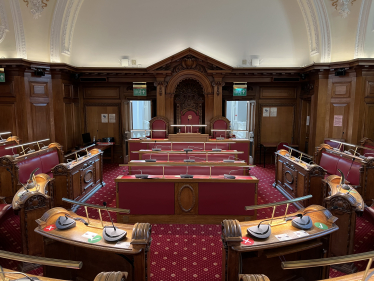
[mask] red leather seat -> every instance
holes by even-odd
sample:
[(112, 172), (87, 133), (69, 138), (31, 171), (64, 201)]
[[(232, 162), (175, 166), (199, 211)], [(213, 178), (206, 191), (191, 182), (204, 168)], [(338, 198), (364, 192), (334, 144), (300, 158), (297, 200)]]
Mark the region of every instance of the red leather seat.
[[(11, 155), (13, 154), (11, 149), (9, 150), (7, 150), (4, 148), (15, 145), (15, 143), (10, 143), (2, 146), (0, 146), (0, 157), (7, 155)], [(16, 148), (15, 151), (16, 153)]]
[[(166, 130), (166, 123), (162, 120), (156, 120), (152, 123), (152, 127), (151, 130)], [(166, 139), (166, 131), (152, 131), (152, 138), (155, 139)]]
[[(221, 130), (228, 130), (227, 125), (227, 123), (223, 120), (218, 120), (214, 122), (213, 127), (212, 129)], [(221, 136), (225, 138), (226, 138), (226, 133), (228, 132), (222, 131), (213, 131), (212, 136), (213, 139), (216, 139), (216, 137), (220, 137)]]
[(42, 172), (46, 174), (50, 174), (52, 169), (57, 165), (59, 164), (59, 160), (57, 151), (55, 150), (48, 153), (41, 155), (40, 158), (42, 165)]
[(283, 146), (286, 145), (288, 146), (289, 145), (288, 142), (281, 142), (279, 143), (278, 143), (277, 147), (277, 151), (279, 151), (281, 149), (287, 150), (289, 149)]
[(28, 179), (31, 173), (34, 169), (38, 168), (40, 169), (36, 171), (35, 175), (43, 172), (43, 168), (42, 163), (39, 157), (33, 157), (35, 158), (26, 159), (18, 163), (19, 171), (19, 178), (20, 182), (25, 183)]
[[(340, 158), (340, 157), (334, 155), (326, 152), (322, 152), (321, 158), (319, 163), (321, 167), (325, 169), (330, 175), (335, 174), (337, 170), (337, 165)], [(339, 172), (338, 174), (340, 175)]]
[(0, 204), (0, 224), (10, 216), (12, 207), (11, 206), (10, 204)]
[[(345, 176), (347, 181), (349, 181), (351, 185), (359, 185), (360, 183), (360, 169), (361, 165), (360, 164), (356, 162), (352, 163), (352, 160), (345, 159), (341, 158), (342, 159), (339, 159), (335, 173), (336, 175), (340, 175), (338, 169), (342, 171)], [(352, 167), (351, 168), (351, 163), (352, 165)], [(348, 172), (348, 170), (349, 171), (349, 175)], [(348, 177), (347, 176), (348, 173)]]

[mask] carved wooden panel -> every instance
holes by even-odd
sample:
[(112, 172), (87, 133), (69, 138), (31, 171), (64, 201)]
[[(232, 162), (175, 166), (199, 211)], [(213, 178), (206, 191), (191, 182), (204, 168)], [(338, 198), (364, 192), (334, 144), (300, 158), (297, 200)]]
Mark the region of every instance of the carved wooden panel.
[[(15, 104), (11, 103), (9, 104), (3, 103), (5, 104), (0, 104), (0, 132), (4, 132), (8, 131), (12, 132), (13, 135), (17, 135), (16, 116), (16, 109)], [(9, 137), (7, 136), (2, 136), (5, 137)]]
[(0, 83), (0, 96), (3, 97), (13, 97), (15, 96), (14, 87), (14, 81), (7, 81), (9, 82)]
[(368, 97), (374, 98), (374, 81), (366, 81), (365, 92), (365, 96)]
[(48, 84), (46, 81), (45, 83), (41, 82), (35, 83), (37, 82), (31, 82), (29, 83), (30, 87), (30, 97), (47, 98), (49, 98), (48, 90), (47, 88)]
[(178, 215), (187, 215), (185, 214), (197, 215), (198, 213), (198, 183), (175, 183), (175, 214)]
[(46, 139), (51, 137), (51, 126), (52, 126), (50, 118), (50, 106), (47, 102), (47, 104), (32, 104), (31, 102), (31, 109), (33, 137), (34, 140)]
[(81, 143), (82, 139), (81, 134), (81, 116), (83, 116), (79, 106), (79, 103), (74, 103), (73, 106), (74, 125), (74, 134), (75, 144), (77, 144)]
[(119, 99), (120, 97), (120, 87), (85, 87), (83, 90), (84, 98), (107, 99)]
[[(278, 143), (282, 141), (288, 142), (289, 144), (293, 143), (294, 127), (295, 109), (295, 105), (270, 105), (262, 104), (260, 108), (260, 143)], [(273, 107), (277, 107), (277, 117), (263, 117), (262, 114), (264, 107), (268, 108)]]
[[(338, 139), (342, 138), (342, 132), (346, 132), (345, 133), (346, 136), (347, 134), (349, 115), (349, 104), (343, 104), (331, 103), (330, 106), (329, 126), (329, 130), (328, 137), (330, 138), (334, 138)], [(341, 126), (337, 122), (335, 125), (339, 125), (339, 126), (334, 126), (334, 123), (334, 119), (336, 122), (341, 118), (342, 118), (342, 122)]]
[(337, 82), (332, 84), (332, 93), (331, 97), (334, 98), (349, 98), (350, 96), (350, 94), (351, 82)]
[(69, 98), (74, 97), (72, 96), (73, 86), (68, 84), (67, 84), (63, 84), (63, 89), (64, 97)]
[(276, 87), (261, 87), (260, 92), (260, 98), (267, 99), (271, 99), (278, 98), (276, 99), (289, 98), (296, 98), (296, 88)]
[(364, 122), (364, 132), (363, 136), (372, 139), (374, 139), (374, 104), (365, 104), (365, 118), (363, 122)]
[(74, 147), (75, 142), (74, 141), (74, 121), (73, 108), (74, 104), (70, 103), (66, 103), (65, 106), (65, 121), (66, 125), (65, 134), (65, 142), (67, 147), (65, 148), (68, 150)]

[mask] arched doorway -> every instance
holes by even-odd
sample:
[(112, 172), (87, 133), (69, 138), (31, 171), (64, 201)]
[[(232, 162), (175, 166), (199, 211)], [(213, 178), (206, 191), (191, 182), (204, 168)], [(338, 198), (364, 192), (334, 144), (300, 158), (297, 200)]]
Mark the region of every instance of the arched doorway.
[[(205, 123), (205, 98), (203, 88), (199, 82), (193, 79), (185, 79), (178, 84), (175, 90), (174, 99), (174, 106), (175, 120), (177, 120), (177, 124), (182, 124), (197, 125)], [(201, 128), (194, 128), (192, 132), (201, 132)], [(187, 132), (191, 132), (191, 128), (187, 128)], [(184, 128), (181, 128), (181, 132), (184, 132)]]

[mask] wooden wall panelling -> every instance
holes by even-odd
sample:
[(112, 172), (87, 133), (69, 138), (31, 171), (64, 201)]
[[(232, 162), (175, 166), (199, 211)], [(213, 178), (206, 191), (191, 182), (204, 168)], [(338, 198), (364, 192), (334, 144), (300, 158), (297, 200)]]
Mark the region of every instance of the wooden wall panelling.
[[(329, 118), (328, 127), (329, 128), (328, 135), (329, 138), (338, 139), (344, 139), (347, 135), (348, 131), (349, 111), (349, 104), (347, 103), (340, 104), (336, 103), (331, 103), (330, 106), (330, 113), (328, 117)], [(339, 118), (342, 118), (342, 125), (336, 126), (334, 126), (334, 120)], [(344, 131), (344, 136), (343, 134)]]
[[(121, 144), (121, 117), (120, 112), (121, 104), (100, 104), (92, 103), (84, 105), (85, 119), (85, 132), (90, 133), (92, 140), (95, 135), (96, 139), (100, 139), (104, 137), (114, 137), (117, 144)], [(116, 123), (101, 123), (101, 114), (116, 114)]]
[[(294, 142), (295, 122), (295, 115), (296, 111), (295, 104), (261, 104), (260, 109), (260, 143), (277, 143), (283, 141), (290, 143), (290, 144)], [(277, 110), (277, 117), (263, 117), (263, 108), (271, 108), (276, 106)]]
[[(310, 101), (305, 100), (301, 100), (300, 124), (300, 135), (299, 146), (299, 150), (302, 151), (306, 152), (308, 149), (309, 138), (310, 118)], [(309, 118), (309, 123), (307, 126), (307, 118)]]
[(94, 87), (84, 87), (83, 90), (83, 94), (84, 98), (97, 99), (120, 99), (120, 87), (116, 86), (96, 86)]
[(29, 140), (36, 140), (48, 138), (53, 142), (55, 141), (55, 133), (54, 110), (50, 103), (53, 103), (52, 84), (51, 74), (47, 73), (41, 78), (33, 75), (33, 73), (29, 72), (25, 74), (25, 86), (27, 101), (28, 124), (29, 130), (28, 132)]
[(286, 87), (282, 86), (284, 87), (261, 87), (260, 92), (260, 99), (285, 99), (287, 98), (292, 99), (296, 98), (296, 90), (298, 90), (294, 87)]
[(361, 122), (358, 124), (362, 124), (362, 131), (360, 135), (361, 138), (366, 137), (371, 138), (369, 139), (374, 139), (374, 121), (373, 123), (374, 117), (374, 72), (367, 72), (362, 79), (362, 91), (364, 95), (361, 103), (362, 105), (362, 112), (364, 112)]
[(331, 83), (329, 83), (328, 75), (327, 71), (318, 74), (316, 78), (315, 86), (316, 90), (314, 95), (312, 97), (312, 102), (311, 106), (312, 110), (311, 117), (312, 127), (311, 135), (314, 139), (309, 146), (309, 151), (314, 151), (315, 147), (319, 146), (323, 142), (327, 135), (326, 128), (326, 124), (328, 121), (326, 119), (330, 112), (330, 108), (326, 105), (330, 103)]
[(205, 94), (205, 124), (208, 126), (205, 128), (205, 132), (206, 134), (210, 132), (210, 121), (214, 116), (215, 118), (214, 113), (212, 107), (213, 105), (214, 107), (214, 95), (212, 94)]

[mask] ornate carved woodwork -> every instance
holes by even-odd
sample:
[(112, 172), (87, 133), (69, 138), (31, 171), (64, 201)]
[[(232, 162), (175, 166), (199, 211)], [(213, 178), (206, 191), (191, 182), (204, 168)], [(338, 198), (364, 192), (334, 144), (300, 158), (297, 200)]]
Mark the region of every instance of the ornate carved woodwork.
[[(22, 161), (29, 160), (35, 158), (41, 157), (56, 150), (57, 151), (59, 163), (64, 162), (64, 153), (60, 144), (56, 143), (52, 143), (48, 145), (48, 149), (39, 150), (32, 153), (20, 156), (16, 158), (9, 155), (0, 157), (0, 194), (5, 197), (6, 197), (6, 201), (10, 203), (18, 190), (22, 187), (17, 180), (20, 178), (19, 171), (19, 165)], [(49, 171), (43, 171), (46, 172), (51, 172)]]
[[(353, 254), (354, 250), (355, 230), (357, 213), (363, 213), (365, 205), (363, 200), (359, 193), (354, 190), (350, 191), (344, 190), (339, 188), (341, 179), (341, 177), (332, 174), (323, 181), (324, 188), (328, 194), (324, 201), (325, 207), (330, 210), (333, 215), (338, 218), (336, 224), (340, 227), (338, 231), (332, 234), (331, 252), (332, 256), (341, 256)], [(352, 264), (345, 265), (336, 265), (332, 267), (346, 273), (353, 273), (358, 269)]]
[(39, 174), (34, 177), (38, 186), (27, 191), (22, 187), (16, 193), (12, 201), (12, 208), (20, 217), (20, 222), (22, 242), (22, 250), (23, 254), (34, 255), (43, 255), (43, 247), (42, 238), (33, 231), (37, 226), (35, 220), (45, 213), (48, 210), (53, 207), (53, 201), (52, 197), (54, 193), (54, 179), (45, 174)]
[(294, 157), (285, 156), (289, 153), (282, 149), (275, 153), (275, 181), (272, 185), (276, 188), (286, 197), (290, 199), (305, 196), (310, 194), (314, 195), (311, 199), (294, 204), (300, 208), (313, 204), (323, 205), (323, 192), (322, 181), (326, 173), (324, 169), (317, 165), (307, 165), (303, 162), (297, 162)]
[[(362, 197), (365, 203), (370, 206), (372, 204), (374, 196), (374, 158), (365, 160), (358, 158), (354, 158), (354, 164), (359, 164), (360, 168), (358, 169), (359, 175), (359, 184), (354, 186), (357, 191)], [(352, 159), (352, 155), (346, 153), (342, 151), (337, 151), (327, 144), (322, 144), (316, 148), (314, 158), (314, 162), (319, 165), (323, 153), (326, 153), (334, 157), (348, 161), (351, 163)], [(350, 171), (351, 176), (355, 171)]]
[(52, 171), (55, 182), (56, 190), (54, 200), (56, 208), (57, 207), (71, 208), (71, 204), (62, 202), (62, 198), (66, 198), (80, 201), (81, 200), (85, 201), (106, 183), (103, 182), (103, 167), (102, 163), (103, 159), (103, 151), (96, 149), (90, 150), (91, 156), (87, 157), (79, 162), (62, 163), (54, 167)]
[(202, 124), (203, 114), (203, 107), (205, 99), (203, 92), (203, 88), (199, 82), (193, 79), (187, 79), (180, 82), (177, 87), (175, 93), (174, 99), (177, 124), (181, 124), (181, 116), (186, 112), (191, 110), (195, 112), (199, 117), (199, 124)]

